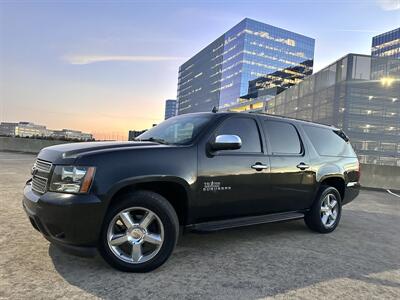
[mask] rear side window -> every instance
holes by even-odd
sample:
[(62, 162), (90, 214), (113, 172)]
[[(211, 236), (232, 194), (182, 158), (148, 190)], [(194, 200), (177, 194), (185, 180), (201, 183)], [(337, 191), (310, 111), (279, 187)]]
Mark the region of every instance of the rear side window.
[(315, 148), (319, 155), (324, 156), (341, 156), (354, 157), (355, 154), (350, 144), (346, 135), (341, 131), (334, 130), (327, 128), (305, 125), (303, 127), (307, 135), (310, 139)]
[(277, 121), (264, 121), (263, 125), (266, 133), (268, 137), (266, 137), (270, 144), (272, 154), (300, 154), (302, 150), (301, 143), (297, 131), (293, 125), (288, 123)]
[(260, 137), (257, 125), (254, 119), (246, 118), (240, 118), (234, 117), (224, 121), (222, 125), (216, 130), (215, 136), (220, 135), (236, 135), (240, 137), (242, 141), (242, 148), (232, 151), (237, 152), (261, 152), (261, 146)]

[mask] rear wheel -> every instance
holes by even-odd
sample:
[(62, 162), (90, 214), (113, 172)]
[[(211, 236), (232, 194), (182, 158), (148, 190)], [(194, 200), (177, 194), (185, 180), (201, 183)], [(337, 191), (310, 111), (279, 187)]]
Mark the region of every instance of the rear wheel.
[(113, 206), (107, 214), (103, 225), (99, 247), (100, 252), (105, 260), (111, 265), (119, 270), (131, 272), (145, 272), (150, 271), (162, 265), (168, 258), (171, 254), (176, 244), (179, 232), (179, 225), (177, 216), (174, 209), (166, 199), (160, 195), (149, 191), (140, 191), (124, 195), (117, 201), (117, 205)]
[(305, 223), (311, 230), (316, 231), (322, 233), (329, 233), (333, 231), (337, 226), (340, 220), (342, 207), (341, 202), (341, 196), (337, 189), (330, 186), (322, 185), (316, 199), (310, 211), (306, 214), (305, 219)]

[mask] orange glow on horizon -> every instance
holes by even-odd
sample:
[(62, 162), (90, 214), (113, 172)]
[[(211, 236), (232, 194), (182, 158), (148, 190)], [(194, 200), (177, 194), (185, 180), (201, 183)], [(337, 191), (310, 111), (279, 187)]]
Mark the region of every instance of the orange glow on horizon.
[(20, 111), (12, 118), (1, 119), (0, 122), (11, 122), (28, 121), (40, 125), (44, 125), (47, 129), (54, 130), (67, 129), (78, 130), (87, 133), (91, 133), (96, 140), (109, 140), (124, 141), (128, 140), (128, 135), (130, 130), (142, 130), (151, 128), (153, 124), (158, 124), (163, 121), (163, 104), (162, 102), (157, 106), (158, 113), (147, 113), (143, 111), (143, 115), (136, 117), (132, 112), (132, 117), (125, 113), (115, 111), (110, 115), (103, 115), (102, 113), (86, 112), (87, 116), (83, 119), (79, 114), (73, 115), (63, 112), (43, 114), (39, 112), (29, 111)]

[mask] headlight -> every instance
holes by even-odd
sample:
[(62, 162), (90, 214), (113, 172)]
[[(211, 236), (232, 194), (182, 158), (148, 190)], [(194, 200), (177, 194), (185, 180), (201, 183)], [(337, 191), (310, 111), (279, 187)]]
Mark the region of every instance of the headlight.
[(94, 167), (68, 166), (56, 166), (53, 173), (50, 184), (50, 191), (56, 192), (79, 193), (86, 193), (88, 192), (94, 177), (95, 169)]

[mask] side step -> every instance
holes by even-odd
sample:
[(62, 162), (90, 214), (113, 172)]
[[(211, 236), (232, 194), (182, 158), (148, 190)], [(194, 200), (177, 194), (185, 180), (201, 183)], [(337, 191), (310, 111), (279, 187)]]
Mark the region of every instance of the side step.
[(238, 227), (249, 226), (259, 224), (269, 223), (282, 221), (299, 219), (304, 218), (304, 213), (298, 212), (289, 212), (285, 213), (279, 213), (257, 216), (243, 217), (225, 220), (200, 223), (191, 225), (186, 228), (193, 231), (208, 232), (226, 229)]

